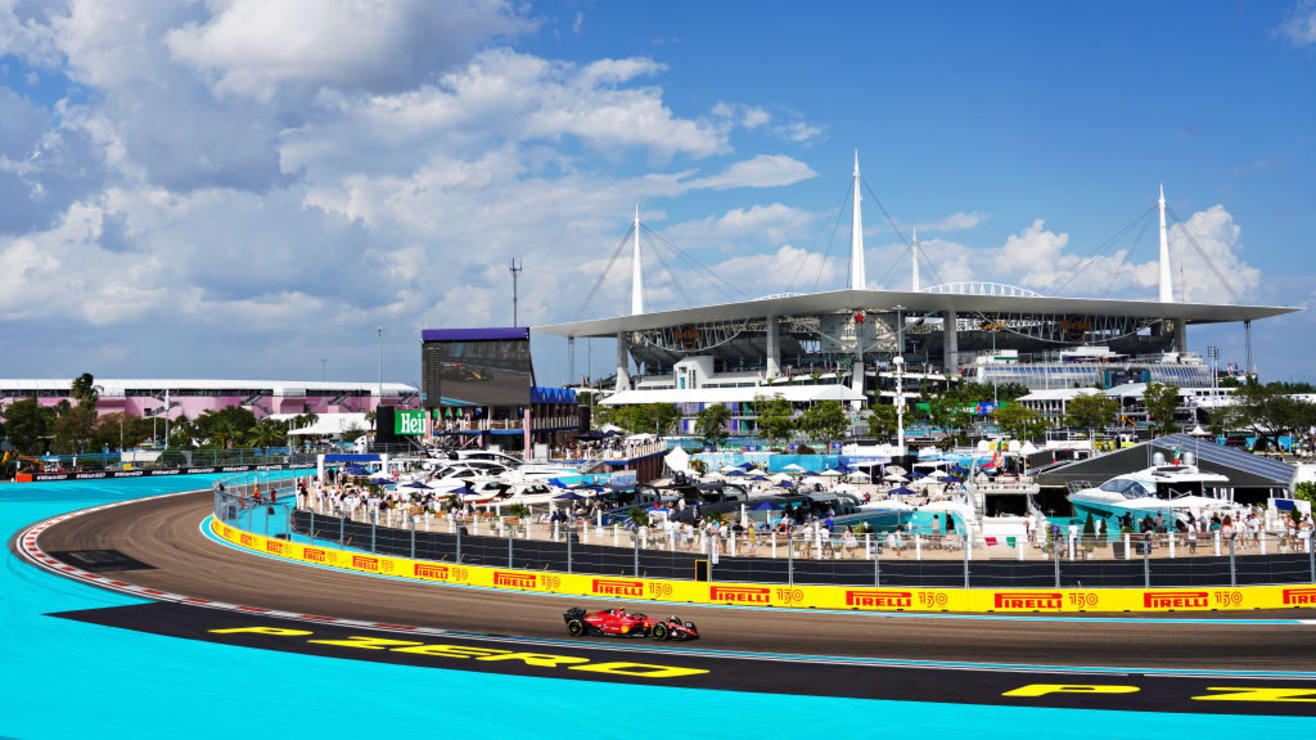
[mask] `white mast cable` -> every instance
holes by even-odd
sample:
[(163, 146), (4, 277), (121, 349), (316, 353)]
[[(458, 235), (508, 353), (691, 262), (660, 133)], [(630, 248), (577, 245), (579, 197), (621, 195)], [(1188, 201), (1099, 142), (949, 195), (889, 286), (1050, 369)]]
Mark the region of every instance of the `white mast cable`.
[(863, 233), (861, 209), (861, 187), (857, 148), (854, 157), (853, 187), (852, 230), (851, 265), (851, 272), (848, 288), (856, 290), (866, 289), (866, 281), (863, 242)]
[(1164, 195), (1163, 185), (1161, 185), (1158, 202), (1159, 216), (1159, 301), (1164, 302), (1173, 302), (1172, 270), (1170, 260), (1166, 222), (1166, 203)]
[(637, 204), (635, 208), (635, 214), (633, 224), (634, 235), (632, 265), (632, 276), (631, 315), (639, 315), (645, 313), (643, 290), (642, 267), (640, 245), (640, 223)]

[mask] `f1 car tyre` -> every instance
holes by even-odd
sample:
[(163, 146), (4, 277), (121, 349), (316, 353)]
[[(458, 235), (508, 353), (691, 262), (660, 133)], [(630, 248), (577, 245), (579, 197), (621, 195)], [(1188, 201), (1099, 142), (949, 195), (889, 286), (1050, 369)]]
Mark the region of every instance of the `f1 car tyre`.
[(690, 631), (696, 635), (698, 635), (698, 631), (695, 624), (687, 621), (685, 624)]
[(573, 619), (567, 623), (567, 632), (573, 637), (579, 637), (585, 632), (585, 625), (580, 619)]
[(656, 641), (663, 641), (669, 638), (669, 630), (666, 624), (660, 622), (652, 628), (651, 636)]

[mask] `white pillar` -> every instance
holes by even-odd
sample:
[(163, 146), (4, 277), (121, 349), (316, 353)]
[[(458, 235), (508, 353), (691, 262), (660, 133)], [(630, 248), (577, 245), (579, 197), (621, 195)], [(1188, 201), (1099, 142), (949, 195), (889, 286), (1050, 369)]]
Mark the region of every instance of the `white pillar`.
[(781, 375), (780, 362), (779, 329), (777, 317), (769, 315), (766, 320), (766, 358), (765, 377), (772, 378)]
[(1123, 537), (1124, 541), (1124, 545), (1126, 560), (1130, 560), (1132, 559), (1130, 535), (1129, 533), (1124, 533)]
[(628, 390), (630, 385), (629, 371), (628, 346), (628, 340), (626, 332), (618, 332), (617, 337), (617, 372), (615, 389), (618, 391)]
[(863, 290), (867, 289), (864, 256), (862, 216), (861, 211), (861, 182), (857, 150), (854, 157), (853, 186), (852, 231), (851, 264), (851, 273), (848, 287), (853, 290)]
[(956, 310), (945, 310), (943, 314), (943, 366), (947, 375), (954, 375), (958, 374), (959, 365), (958, 358), (957, 315)]
[(922, 544), (921, 533), (915, 535), (916, 555), (916, 560), (922, 560)]
[(913, 226), (912, 253), (912, 289), (915, 293), (920, 290), (919, 264), (919, 257), (917, 235), (917, 228)]
[(638, 205), (636, 205), (633, 226), (634, 237), (632, 263), (632, 290), (631, 315), (637, 315), (645, 313), (643, 293), (642, 264), (640, 246), (640, 231), (641, 227), (638, 212)]
[(1221, 531), (1215, 531), (1213, 536), (1214, 542), (1214, 553), (1217, 557), (1221, 556)]
[(1166, 203), (1162, 184), (1158, 198), (1159, 220), (1159, 301), (1164, 302), (1173, 302), (1172, 269), (1168, 244), (1168, 236), (1166, 222)]
[(1176, 556), (1176, 552), (1175, 533), (1170, 531), (1168, 541), (1168, 548), (1169, 558), (1174, 559)]

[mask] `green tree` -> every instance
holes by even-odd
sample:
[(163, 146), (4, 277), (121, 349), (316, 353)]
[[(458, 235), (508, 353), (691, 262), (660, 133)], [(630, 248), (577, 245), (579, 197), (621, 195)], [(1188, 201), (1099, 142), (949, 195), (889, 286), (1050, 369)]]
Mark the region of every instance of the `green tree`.
[(92, 446), (97, 449), (109, 448), (124, 449), (135, 447), (151, 437), (152, 432), (150, 420), (123, 412), (117, 412), (102, 416), (97, 420), (92, 437)]
[(83, 373), (71, 382), (70, 395), (81, 406), (94, 407), (99, 397), (99, 393), (95, 385), (94, 376), (90, 373)]
[(34, 397), (10, 404), (5, 410), (6, 432), (10, 441), (19, 452), (28, 455), (38, 455), (48, 451), (49, 439), (53, 434), (53, 427), (56, 417), (56, 411), (49, 407), (42, 407)]
[(888, 439), (897, 432), (897, 408), (892, 405), (879, 404), (872, 407), (867, 420), (870, 434), (876, 437)]
[(1158, 435), (1162, 435), (1177, 432), (1179, 428), (1175, 421), (1175, 413), (1179, 405), (1179, 386), (1171, 384), (1149, 383), (1144, 391), (1143, 404), (1148, 413), (1148, 417), (1152, 427)]
[(760, 434), (768, 440), (770, 444), (784, 442), (789, 440), (796, 427), (792, 405), (780, 394), (776, 394), (770, 398), (760, 396), (755, 398), (754, 407)]
[(650, 522), (650, 518), (648, 512), (644, 507), (637, 506), (630, 509), (627, 514), (627, 521), (636, 528), (649, 526)]
[(722, 404), (708, 404), (697, 414), (695, 426), (696, 433), (703, 441), (705, 445), (716, 447), (729, 436), (726, 427), (732, 416), (731, 410)]
[(1120, 407), (1119, 401), (1098, 392), (1079, 394), (1067, 403), (1064, 422), (1068, 427), (1086, 430), (1089, 439), (1093, 438), (1096, 429), (1104, 430), (1115, 423)]
[(1024, 406), (1017, 402), (999, 407), (995, 414), (996, 421), (1001, 430), (1011, 437), (1021, 440), (1029, 440), (1038, 438), (1043, 436), (1047, 427), (1046, 421), (1038, 411)]
[(241, 443), (251, 428), (257, 423), (254, 414), (248, 409), (236, 405), (219, 410), (206, 410), (195, 420), (196, 438), (203, 440), (206, 447), (225, 449)]
[(281, 445), (285, 443), (287, 430), (284, 424), (268, 419), (263, 419), (247, 430), (244, 439), (246, 444), (252, 447), (265, 448)]
[(92, 406), (80, 402), (78, 406), (70, 408), (58, 417), (53, 424), (53, 438), (52, 449), (59, 454), (68, 454), (85, 452), (94, 435), (94, 429), (97, 422), (97, 414)]
[(1253, 428), (1264, 442), (1258, 446), (1271, 447), (1276, 445), (1280, 436), (1296, 430), (1309, 428), (1316, 424), (1316, 405), (1292, 397), (1289, 390), (1281, 385), (1273, 384), (1265, 386), (1250, 384), (1239, 388), (1234, 395), (1237, 402), (1236, 409), (1238, 426)]
[(732, 411), (718, 403), (712, 403), (700, 409), (695, 418), (695, 434), (704, 441), (704, 445), (715, 446), (722, 444), (729, 435), (726, 431), (726, 423), (732, 419)]
[(832, 440), (842, 435), (850, 425), (850, 420), (841, 402), (834, 400), (827, 400), (812, 404), (800, 418), (800, 427), (815, 438), (820, 438), (830, 446)]
[(938, 441), (939, 446), (946, 448), (954, 445), (955, 441), (963, 436), (962, 432), (972, 426), (972, 415), (965, 411), (963, 403), (946, 397), (930, 399), (928, 406), (927, 417), (930, 424), (939, 431), (940, 437)]

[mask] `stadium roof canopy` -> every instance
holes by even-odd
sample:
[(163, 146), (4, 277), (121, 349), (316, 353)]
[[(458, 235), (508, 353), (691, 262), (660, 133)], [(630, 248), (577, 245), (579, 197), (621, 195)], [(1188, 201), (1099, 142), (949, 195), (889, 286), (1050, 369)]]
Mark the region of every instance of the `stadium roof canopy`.
[(628, 390), (618, 392), (601, 401), (601, 405), (610, 406), (641, 403), (748, 403), (760, 398), (770, 398), (780, 395), (785, 400), (791, 402), (815, 402), (828, 400), (847, 401), (862, 401), (866, 398), (860, 393), (842, 385), (808, 385), (810, 386), (752, 387), (718, 387), (690, 389)]
[(1192, 324), (1249, 321), (1300, 311), (1295, 307), (1256, 306), (1083, 298), (1069, 298), (1014, 295), (985, 295), (912, 291), (838, 290), (623, 316), (540, 326), (535, 331), (567, 337), (608, 337), (623, 332), (657, 329), (688, 324), (755, 319), (770, 316), (786, 317), (819, 315), (859, 310), (877, 312), (891, 312), (899, 305), (908, 314), (929, 314), (953, 310), (961, 313), (1071, 315), (1180, 319)]

